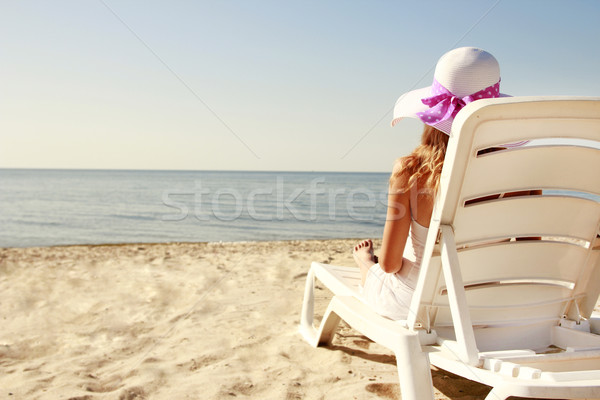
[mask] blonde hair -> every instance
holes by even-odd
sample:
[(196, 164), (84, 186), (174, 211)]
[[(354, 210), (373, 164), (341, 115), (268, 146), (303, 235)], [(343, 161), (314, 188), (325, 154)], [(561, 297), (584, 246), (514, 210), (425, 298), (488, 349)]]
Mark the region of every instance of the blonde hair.
[(433, 194), (437, 193), (448, 141), (448, 135), (437, 129), (429, 125), (425, 125), (421, 140), (421, 144), (409, 155), (399, 160), (400, 166), (392, 175), (390, 182), (394, 187), (402, 192), (408, 191), (419, 182), (427, 189), (431, 190)]

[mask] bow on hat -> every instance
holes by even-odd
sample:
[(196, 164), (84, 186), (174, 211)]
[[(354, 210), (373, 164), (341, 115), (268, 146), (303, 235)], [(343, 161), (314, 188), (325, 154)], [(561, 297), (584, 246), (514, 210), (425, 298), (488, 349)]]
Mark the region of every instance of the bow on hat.
[(430, 107), (428, 110), (416, 114), (423, 122), (429, 125), (433, 125), (454, 118), (456, 115), (465, 105), (477, 100), (485, 98), (494, 98), (499, 97), (499, 88), (500, 80), (495, 84), (470, 95), (460, 98), (456, 96), (434, 79), (432, 90), (433, 96), (421, 99), (422, 103)]

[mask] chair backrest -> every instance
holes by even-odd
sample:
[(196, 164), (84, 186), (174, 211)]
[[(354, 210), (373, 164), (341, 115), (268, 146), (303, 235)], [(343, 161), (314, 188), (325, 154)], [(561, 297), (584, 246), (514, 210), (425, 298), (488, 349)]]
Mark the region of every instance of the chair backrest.
[[(576, 320), (589, 317), (600, 293), (600, 250), (597, 237), (600, 229), (600, 98), (530, 97), (478, 100), (465, 107), (456, 117), (449, 142), (438, 195), (432, 217), (419, 281), (411, 306), (408, 323), (413, 328), (424, 327), (450, 337), (454, 335), (453, 322), (437, 244), (440, 224), (452, 227), (469, 312), (479, 351), (516, 348), (543, 348), (553, 342), (549, 327), (557, 325), (563, 316)], [(511, 197), (502, 194), (542, 190), (544, 195), (523, 195)], [(503, 148), (503, 144), (524, 141), (531, 141), (524, 146)]]

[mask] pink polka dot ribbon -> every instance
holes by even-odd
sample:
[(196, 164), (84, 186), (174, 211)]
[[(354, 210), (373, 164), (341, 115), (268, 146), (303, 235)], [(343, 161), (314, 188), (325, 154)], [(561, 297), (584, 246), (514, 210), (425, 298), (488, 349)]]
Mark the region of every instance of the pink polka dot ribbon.
[(432, 92), (433, 96), (421, 99), (422, 103), (430, 107), (427, 111), (415, 113), (423, 122), (429, 125), (434, 125), (449, 119), (453, 119), (460, 110), (467, 104), (480, 99), (487, 98), (495, 98), (499, 97), (499, 89), (500, 81), (495, 84), (468, 96), (460, 98), (456, 96), (434, 79), (432, 86)]

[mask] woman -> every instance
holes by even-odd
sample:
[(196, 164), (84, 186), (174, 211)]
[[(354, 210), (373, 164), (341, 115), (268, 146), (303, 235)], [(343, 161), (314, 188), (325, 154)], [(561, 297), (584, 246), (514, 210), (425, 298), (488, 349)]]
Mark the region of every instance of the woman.
[(410, 303), (417, 281), (435, 197), (440, 181), (440, 177), (453, 120), (460, 109), (472, 101), (503, 96), (499, 91), (500, 74), (498, 62), (490, 53), (477, 48), (466, 47), (452, 50), (441, 57), (436, 67), (433, 84), (429, 87), (412, 91), (400, 97), (395, 106), (392, 126), (404, 117), (420, 118), (425, 124), (420, 145), (409, 155), (398, 160), (390, 177), (387, 218), (384, 230), (380, 257), (375, 256), (372, 241), (368, 239), (357, 244), (354, 249), (354, 258), (361, 270), (363, 294), (367, 302), (380, 314), (393, 319), (406, 319)]

